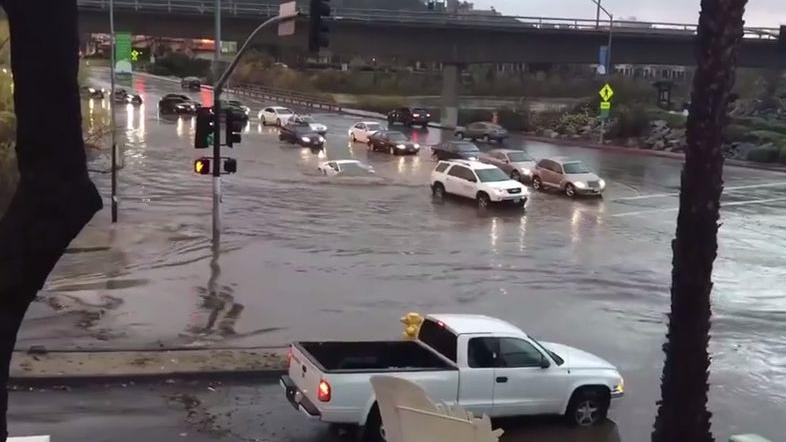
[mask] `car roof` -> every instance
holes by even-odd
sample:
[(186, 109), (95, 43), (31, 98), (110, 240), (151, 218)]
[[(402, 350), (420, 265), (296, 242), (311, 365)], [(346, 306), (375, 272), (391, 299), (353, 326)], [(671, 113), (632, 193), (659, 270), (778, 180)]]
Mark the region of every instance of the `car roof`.
[(497, 167), (493, 165), (474, 160), (446, 160), (441, 162), (452, 164), (456, 164), (471, 168), (472, 169), (496, 169)]
[(522, 149), (515, 149), (503, 148), (499, 148), (497, 149), (493, 149), (488, 151), (488, 153), (496, 153), (494, 152), (502, 153), (506, 153), (519, 152), (528, 153)]
[(292, 110), (286, 107), (280, 106), (271, 106), (268, 108), (278, 110), (286, 110), (290, 111)]
[(382, 122), (374, 121), (360, 121), (355, 124), (358, 124), (362, 123), (365, 124), (375, 124), (380, 125), (381, 123)]
[(477, 334), (500, 333), (520, 335), (525, 334), (522, 330), (506, 321), (488, 316), (471, 314), (431, 314), (426, 317), (435, 321), (440, 322), (456, 334)]
[(550, 160), (561, 164), (579, 162), (581, 162), (581, 160), (575, 159), (568, 157), (556, 156), (558, 157), (550, 157), (544, 158), (542, 159)]
[(362, 164), (360, 161), (356, 160), (334, 160), (333, 162), (337, 163), (338, 164), (348, 164), (353, 163), (358, 164)]

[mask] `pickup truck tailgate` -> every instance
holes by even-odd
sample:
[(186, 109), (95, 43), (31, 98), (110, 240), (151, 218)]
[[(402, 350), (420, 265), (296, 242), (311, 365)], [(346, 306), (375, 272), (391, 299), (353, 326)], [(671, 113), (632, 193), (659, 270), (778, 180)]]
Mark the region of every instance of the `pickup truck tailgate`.
[[(323, 374), (317, 366), (312, 363), (309, 359), (297, 345), (292, 345), (290, 348), (291, 355), (288, 376), (297, 388), (300, 394), (306, 397), (309, 401), (303, 401), (301, 397), (294, 397), (289, 399), (295, 404), (302, 404), (308, 413), (313, 415), (313, 410), (307, 410), (319, 403), (318, 394), (318, 390), (320, 382), (323, 378)], [(305, 406), (312, 405), (312, 407)]]

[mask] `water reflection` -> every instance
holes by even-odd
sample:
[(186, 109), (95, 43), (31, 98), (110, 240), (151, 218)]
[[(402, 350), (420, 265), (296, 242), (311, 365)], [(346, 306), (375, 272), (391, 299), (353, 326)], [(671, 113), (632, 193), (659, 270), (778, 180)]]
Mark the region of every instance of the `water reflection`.
[(526, 248), (526, 241), (525, 243), (527, 228), (527, 216), (523, 216), (520, 218), (519, 237), (519, 251), (524, 252)]

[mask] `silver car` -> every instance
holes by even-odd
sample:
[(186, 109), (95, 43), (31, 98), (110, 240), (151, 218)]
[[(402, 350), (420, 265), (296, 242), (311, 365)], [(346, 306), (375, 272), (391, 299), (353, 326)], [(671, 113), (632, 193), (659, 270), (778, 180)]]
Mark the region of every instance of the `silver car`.
[(533, 172), (532, 181), (533, 188), (537, 190), (544, 190), (548, 188), (559, 190), (569, 197), (574, 197), (578, 195), (593, 195), (600, 196), (606, 187), (605, 181), (592, 172), (580, 161), (561, 158), (554, 158), (550, 159), (543, 159), (538, 162)]
[(486, 153), (480, 155), (480, 161), (497, 166), (514, 180), (522, 182), (530, 182), (535, 165), (535, 160), (525, 152), (520, 150), (504, 149), (493, 149)]
[(496, 141), (501, 144), (509, 135), (508, 131), (499, 125), (489, 122), (474, 122), (464, 127), (460, 127), (456, 128), (455, 133), (456, 137), (460, 139), (469, 139), (473, 141), (481, 139), (487, 141)]

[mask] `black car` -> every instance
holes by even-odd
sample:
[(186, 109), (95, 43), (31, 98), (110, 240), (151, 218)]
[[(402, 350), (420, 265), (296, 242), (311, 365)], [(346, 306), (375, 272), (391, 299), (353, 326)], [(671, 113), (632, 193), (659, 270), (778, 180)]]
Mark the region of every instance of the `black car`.
[(115, 103), (123, 104), (142, 105), (143, 101), (140, 95), (136, 94), (132, 94), (128, 93), (125, 89), (118, 89), (115, 91), (114, 100)]
[(201, 90), (201, 80), (196, 77), (186, 77), (181, 80), (181, 88), (188, 90), (197, 91)]
[(398, 108), (388, 112), (388, 121), (389, 125), (400, 123), (408, 127), (419, 125), (424, 128), (427, 127), (430, 121), (431, 115), (426, 109), (420, 108)]
[(190, 115), (195, 114), (197, 110), (202, 106), (187, 96), (175, 94), (167, 94), (159, 102), (159, 112), (163, 114), (175, 114), (179, 115), (183, 114)]
[(251, 110), (249, 107), (244, 105), (240, 102), (236, 100), (229, 100), (225, 102), (222, 101), (222, 112), (228, 110), (235, 116), (239, 118), (244, 122), (248, 121)]
[(387, 152), (392, 155), (407, 154), (414, 154), (418, 153), (420, 149), (420, 145), (409, 140), (403, 133), (396, 131), (379, 131), (370, 135), (368, 145), (370, 150)]
[(308, 123), (299, 121), (291, 121), (280, 127), (279, 140), (299, 145), (310, 148), (320, 149), (324, 148), (325, 138), (311, 128), (311, 127)]
[(480, 153), (480, 151), (476, 145), (470, 142), (462, 141), (446, 141), (444, 142), (432, 147), (432, 155), (441, 160), (457, 159), (478, 160)]
[(85, 86), (80, 88), (80, 94), (83, 98), (96, 99), (105, 99), (106, 89), (99, 89)]

